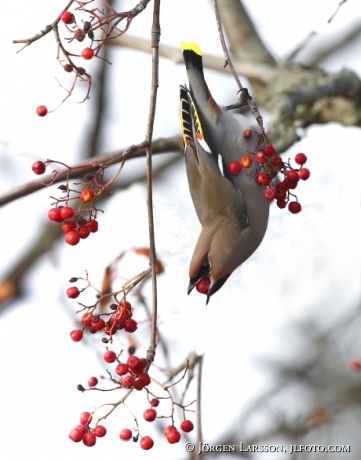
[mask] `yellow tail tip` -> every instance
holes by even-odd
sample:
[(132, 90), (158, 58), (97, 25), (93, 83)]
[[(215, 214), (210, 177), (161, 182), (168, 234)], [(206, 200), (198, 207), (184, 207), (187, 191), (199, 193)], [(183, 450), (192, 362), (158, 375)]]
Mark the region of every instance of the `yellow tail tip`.
[(184, 52), (186, 50), (192, 51), (199, 55), (200, 56), (202, 56), (202, 52), (199, 46), (198, 45), (191, 42), (182, 42), (181, 45), (182, 52)]

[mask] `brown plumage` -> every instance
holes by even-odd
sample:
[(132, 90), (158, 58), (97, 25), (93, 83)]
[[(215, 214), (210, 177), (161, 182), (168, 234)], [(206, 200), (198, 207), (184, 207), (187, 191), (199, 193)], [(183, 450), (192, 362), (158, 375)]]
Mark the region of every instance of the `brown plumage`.
[(243, 134), (244, 130), (253, 128), (245, 117), (229, 113), (215, 102), (204, 79), (203, 73), (201, 52), (198, 46), (190, 43), (183, 43), (182, 48), (187, 70), (190, 88), (181, 86), (181, 111), (183, 139), (185, 144), (186, 168), (191, 195), (202, 229), (191, 261), (189, 273), (190, 279), (188, 294), (201, 278), (209, 278), (211, 283), (207, 298), (207, 304), (210, 296), (219, 290), (234, 270), (252, 255), (263, 239), (268, 224), (269, 203), (263, 196), (264, 188), (255, 182), (255, 176), (257, 172), (257, 164), (237, 175), (232, 175), (228, 170), (228, 164), (232, 161), (237, 161), (248, 152), (257, 149), (258, 136), (256, 132), (250, 139), (244, 139)]

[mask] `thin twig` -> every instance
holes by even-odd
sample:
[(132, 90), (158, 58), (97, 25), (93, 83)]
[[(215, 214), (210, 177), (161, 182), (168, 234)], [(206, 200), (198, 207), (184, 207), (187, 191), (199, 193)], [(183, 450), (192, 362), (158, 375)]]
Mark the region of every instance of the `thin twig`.
[(150, 264), (152, 268), (152, 323), (151, 338), (147, 354), (148, 368), (154, 360), (157, 334), (157, 303), (156, 260), (154, 228), (153, 211), (152, 184), (152, 138), (156, 106), (157, 94), (159, 83), (159, 52), (160, 30), (159, 13), (160, 15), (160, 0), (155, 0), (154, 2), (152, 32), (152, 72), (151, 97), (146, 138), (148, 144), (146, 148), (147, 164), (147, 195), (148, 219), (150, 246)]
[[(203, 441), (202, 432), (202, 427), (201, 406), (201, 399), (202, 391), (201, 387), (202, 381), (203, 356), (199, 356), (198, 359), (198, 368), (197, 389), (197, 404), (196, 408), (197, 418), (197, 445), (201, 445)], [(201, 454), (197, 457), (199, 458)]]
[(16, 44), (25, 43), (24, 47), (19, 50), (18, 53), (26, 47), (30, 45), (34, 42), (41, 38), (56, 28), (61, 18), (61, 16), (64, 12), (68, 10), (74, 1), (75, 0), (70, 0), (59, 15), (54, 21), (54, 22), (47, 26), (37, 34), (32, 37), (27, 39), (13, 40), (12, 43)]
[(339, 4), (336, 10), (327, 22), (330, 23), (338, 12), (340, 8), (343, 4), (347, 2), (347, 0), (342, 0)]
[[(218, 7), (217, 0), (213, 0), (213, 2), (215, 13), (218, 30), (221, 42), (225, 57), (225, 66), (229, 65), (230, 69), (235, 80), (240, 90), (244, 89), (242, 85), (234, 67), (227, 48), (223, 31), (220, 17)], [(252, 102), (249, 97), (247, 99), (247, 103), (249, 107), (259, 126), (261, 135), (265, 134), (264, 133), (263, 120), (256, 106)]]

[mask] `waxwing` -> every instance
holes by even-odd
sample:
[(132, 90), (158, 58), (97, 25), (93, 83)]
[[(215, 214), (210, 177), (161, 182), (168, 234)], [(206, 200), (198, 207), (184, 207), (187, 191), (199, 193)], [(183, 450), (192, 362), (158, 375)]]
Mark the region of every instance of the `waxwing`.
[[(202, 229), (191, 260), (189, 272), (190, 280), (188, 290), (188, 295), (201, 279), (208, 278), (210, 283), (207, 299), (207, 303), (212, 295), (220, 289), (234, 270), (251, 256), (261, 243), (267, 229), (269, 210), (269, 201), (264, 198), (264, 187), (255, 182), (259, 166), (255, 161), (250, 168), (243, 168), (239, 174), (232, 175), (228, 169), (229, 162), (239, 161), (242, 156), (257, 149), (259, 137), (257, 131), (246, 117), (229, 112), (217, 104), (210, 93), (204, 78), (201, 49), (193, 43), (182, 43), (182, 49), (189, 82), (189, 89), (185, 86), (180, 87), (182, 134), (185, 147), (185, 161), (190, 192)], [(252, 136), (247, 140), (243, 134), (245, 130), (253, 130)]]

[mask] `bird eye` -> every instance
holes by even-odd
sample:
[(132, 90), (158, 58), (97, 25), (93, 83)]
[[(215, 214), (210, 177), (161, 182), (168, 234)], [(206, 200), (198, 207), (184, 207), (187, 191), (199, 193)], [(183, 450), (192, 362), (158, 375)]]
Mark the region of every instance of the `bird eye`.
[(203, 269), (210, 270), (211, 268), (211, 264), (208, 260), (204, 260), (201, 265)]

